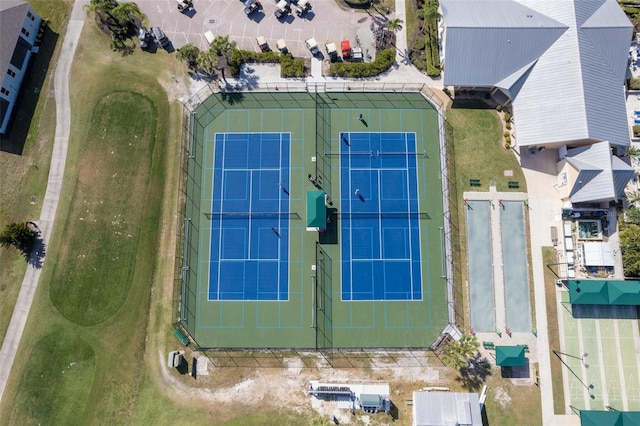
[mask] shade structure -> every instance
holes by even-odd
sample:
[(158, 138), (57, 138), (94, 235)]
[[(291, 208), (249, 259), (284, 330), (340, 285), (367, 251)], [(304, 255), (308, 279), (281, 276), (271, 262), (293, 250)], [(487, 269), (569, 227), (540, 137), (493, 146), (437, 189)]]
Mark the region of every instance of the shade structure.
[(307, 227), (320, 228), (326, 228), (326, 216), (325, 193), (324, 191), (309, 191), (307, 194)]
[(580, 410), (580, 416), (581, 426), (628, 426), (640, 424), (640, 412), (636, 411), (623, 412), (617, 411), (589, 410)]
[(640, 282), (628, 280), (569, 280), (570, 304), (617, 305), (640, 305)]
[(525, 350), (525, 346), (495, 346), (496, 356), (496, 365), (503, 367), (519, 367), (526, 366)]

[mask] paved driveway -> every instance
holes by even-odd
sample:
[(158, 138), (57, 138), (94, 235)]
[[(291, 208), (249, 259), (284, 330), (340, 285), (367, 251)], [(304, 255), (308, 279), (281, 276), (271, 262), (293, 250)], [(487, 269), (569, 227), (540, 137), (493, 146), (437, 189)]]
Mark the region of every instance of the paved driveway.
[(143, 13), (147, 14), (149, 26), (161, 26), (176, 48), (191, 43), (205, 50), (208, 46), (203, 34), (209, 30), (215, 35), (229, 35), (242, 49), (258, 51), (256, 40), (257, 35), (265, 36), (271, 48), (275, 50), (275, 41), (283, 37), (294, 56), (303, 57), (311, 57), (303, 41), (314, 36), (322, 49), (327, 41), (338, 42), (343, 39), (350, 39), (354, 47), (356, 31), (363, 42), (363, 51), (370, 48), (371, 37), (363, 37), (363, 33), (371, 34), (371, 29), (384, 24), (379, 16), (373, 16), (364, 12), (340, 9), (333, 0), (312, 0), (313, 9), (302, 18), (292, 13), (280, 20), (274, 16), (276, 2), (272, 0), (262, 0), (263, 10), (246, 17), (243, 11), (243, 0), (193, 0), (194, 10), (185, 14), (178, 12), (175, 0), (138, 0), (137, 3)]

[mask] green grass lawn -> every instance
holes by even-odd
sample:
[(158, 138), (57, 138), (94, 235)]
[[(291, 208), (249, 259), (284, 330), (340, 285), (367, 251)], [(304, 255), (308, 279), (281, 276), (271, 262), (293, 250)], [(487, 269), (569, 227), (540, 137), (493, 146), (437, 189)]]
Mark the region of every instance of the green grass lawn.
[(54, 230), (40, 284), (17, 358), (1, 407), (3, 424), (49, 424), (130, 423), (137, 411), (136, 403), (144, 375), (145, 340), (151, 289), (156, 272), (156, 258), (162, 243), (160, 239), (161, 219), (168, 206), (176, 206), (164, 202), (167, 164), (175, 159), (180, 137), (179, 108), (170, 105), (165, 92), (157, 80), (157, 69), (177, 67), (164, 53), (153, 56), (140, 53), (125, 58), (109, 51), (107, 39), (99, 34), (89, 20), (77, 51), (71, 81), (73, 120), (65, 183)]
[[(21, 155), (0, 150), (0, 229), (10, 222), (25, 222), (39, 218), (47, 181), (55, 128), (55, 103), (52, 90), (53, 70), (66, 29), (68, 15), (70, 10), (70, 1), (58, 0), (35, 0), (30, 2), (32, 8), (40, 13), (49, 23), (39, 54), (33, 57), (30, 67), (31, 71), (23, 82), (23, 88), (14, 115), (12, 132), (7, 136), (2, 136), (2, 147), (12, 147), (18, 139), (23, 146)], [(4, 339), (25, 272), (26, 262), (18, 250), (0, 248), (0, 263), (3, 271), (0, 275), (0, 345)], [(35, 202), (31, 204), (31, 196), (35, 196)]]
[[(560, 348), (560, 339), (558, 325), (558, 305), (556, 299), (556, 294), (557, 266), (551, 266), (552, 270), (547, 267), (544, 268), (545, 296), (546, 302), (548, 339), (550, 348)], [(551, 367), (554, 410), (554, 414), (565, 414), (564, 411), (565, 404), (562, 371), (562, 363), (559, 357), (550, 350), (550, 363)], [(546, 265), (552, 265), (558, 262), (557, 256), (555, 250), (551, 247), (543, 247), (543, 263)]]

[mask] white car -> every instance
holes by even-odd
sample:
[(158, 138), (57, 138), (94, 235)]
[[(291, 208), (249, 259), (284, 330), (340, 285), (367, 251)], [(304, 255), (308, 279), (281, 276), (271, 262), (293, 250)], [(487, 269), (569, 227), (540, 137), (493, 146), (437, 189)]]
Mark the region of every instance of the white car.
[(314, 56), (318, 54), (319, 52), (318, 45), (317, 41), (313, 38), (311, 38), (307, 40), (306, 39), (305, 43), (307, 47), (308, 47), (310, 51)]

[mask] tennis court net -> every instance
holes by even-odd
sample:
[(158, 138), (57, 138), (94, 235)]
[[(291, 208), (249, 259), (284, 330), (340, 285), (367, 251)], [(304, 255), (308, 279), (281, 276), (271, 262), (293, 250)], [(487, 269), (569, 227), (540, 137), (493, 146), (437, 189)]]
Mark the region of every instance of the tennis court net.
[(218, 218), (227, 219), (251, 219), (249, 218), (260, 219), (262, 218), (267, 219), (283, 219), (300, 220), (301, 218), (298, 213), (282, 212), (211, 212), (203, 214), (210, 220)]

